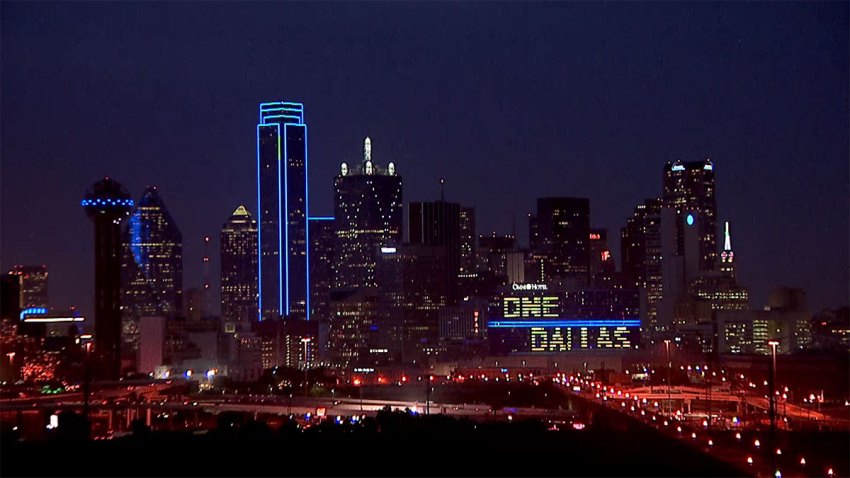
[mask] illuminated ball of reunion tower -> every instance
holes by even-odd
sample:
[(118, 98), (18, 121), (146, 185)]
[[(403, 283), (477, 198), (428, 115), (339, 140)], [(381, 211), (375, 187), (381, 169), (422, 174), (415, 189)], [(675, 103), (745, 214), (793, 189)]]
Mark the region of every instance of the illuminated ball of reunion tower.
[(85, 208), (88, 217), (97, 223), (100, 220), (109, 220), (119, 223), (129, 215), (134, 203), (125, 187), (116, 181), (107, 177), (95, 183), (86, 194), (80, 204)]

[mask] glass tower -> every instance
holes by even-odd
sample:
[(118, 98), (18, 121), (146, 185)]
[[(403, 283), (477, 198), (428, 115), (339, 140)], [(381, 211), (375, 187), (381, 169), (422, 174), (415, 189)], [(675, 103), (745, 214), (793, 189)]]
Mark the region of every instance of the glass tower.
[(375, 264), (381, 246), (401, 244), (403, 232), (402, 179), (397, 173), (394, 163), (390, 162), (385, 169), (372, 161), (371, 140), (367, 137), (364, 142), (364, 156), (360, 167), (349, 167), (347, 163), (341, 163), (340, 174), (334, 178), (335, 199), (334, 210), (336, 237), (334, 252), (335, 268), (334, 288), (376, 287)]
[(182, 236), (155, 187), (148, 187), (145, 191), (128, 221), (124, 256), (125, 288), (124, 293), (125, 305), (137, 318), (143, 316), (174, 315), (182, 312)]
[(222, 319), (227, 322), (247, 322), (256, 320), (258, 311), (257, 298), (257, 224), (245, 207), (240, 205), (222, 227), (220, 240), (221, 256), (221, 309)]
[(309, 250), (307, 148), (307, 127), (304, 121), (304, 109), (302, 104), (287, 102), (260, 103), (259, 123), (257, 127), (257, 161), (259, 238), (258, 243), (259, 320), (282, 317), (288, 317), (309, 320)]

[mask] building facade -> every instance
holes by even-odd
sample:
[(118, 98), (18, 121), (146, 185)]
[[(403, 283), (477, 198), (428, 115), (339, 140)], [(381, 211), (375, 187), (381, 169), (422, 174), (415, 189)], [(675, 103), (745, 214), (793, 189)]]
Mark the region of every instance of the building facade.
[(330, 294), (333, 284), (334, 247), (335, 235), (334, 217), (309, 217), (311, 246), (310, 255), (310, 291), (311, 319), (327, 323), (330, 319)]
[(360, 165), (349, 167), (347, 163), (342, 163), (339, 174), (334, 180), (334, 212), (336, 231), (334, 254), (334, 288), (374, 287), (376, 283), (375, 272), (376, 260), (382, 246), (401, 243), (403, 235), (402, 179), (391, 161), (384, 169), (373, 161), (371, 140), (366, 138), (364, 144), (364, 155)]
[(663, 206), (675, 208), (677, 215), (675, 227), (678, 242), (678, 255), (684, 256), (684, 238), (687, 225), (687, 213), (693, 214), (698, 226), (698, 268), (701, 272), (714, 270), (717, 260), (717, 218), (715, 194), (715, 178), (714, 167), (710, 159), (702, 161), (685, 162), (681, 161), (669, 162), (663, 168)]
[(537, 199), (537, 213), (529, 217), (531, 251), (545, 258), (544, 270), (547, 280), (568, 280), (580, 286), (586, 286), (589, 282), (589, 273), (590, 269), (589, 258), (590, 210), (588, 198), (554, 197)]
[(49, 307), (48, 294), (48, 271), (46, 265), (15, 265), (10, 269), (9, 274), (17, 279), (19, 284), (19, 297), (18, 302), (21, 309), (32, 307), (41, 307), (45, 308)]
[(308, 179), (307, 128), (304, 117), (304, 108), (302, 104), (289, 102), (260, 103), (259, 122), (257, 129), (258, 221), (259, 227), (258, 244), (259, 320), (287, 317), (309, 319), (309, 268)]
[(220, 234), (221, 298), (221, 313), (223, 322), (255, 322), (258, 318), (258, 252), (257, 241), (258, 235), (257, 222), (245, 207), (240, 205), (223, 225)]

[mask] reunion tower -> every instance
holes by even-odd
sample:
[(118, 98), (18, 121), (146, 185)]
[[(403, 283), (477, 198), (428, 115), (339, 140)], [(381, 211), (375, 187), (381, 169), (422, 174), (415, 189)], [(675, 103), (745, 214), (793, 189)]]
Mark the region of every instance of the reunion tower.
[(128, 216), (134, 203), (126, 189), (119, 183), (108, 176), (93, 185), (81, 202), (86, 211), (87, 216), (93, 221), (95, 229), (95, 355), (97, 359), (96, 377), (103, 380), (118, 380), (121, 375), (121, 360), (120, 347), (121, 339), (120, 286), (122, 241), (120, 224)]

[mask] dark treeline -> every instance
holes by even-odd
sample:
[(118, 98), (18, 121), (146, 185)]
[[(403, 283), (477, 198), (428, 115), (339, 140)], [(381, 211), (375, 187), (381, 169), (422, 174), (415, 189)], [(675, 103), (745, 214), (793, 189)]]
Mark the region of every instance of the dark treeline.
[(184, 432), (151, 431), (137, 422), (131, 435), (111, 440), (88, 441), (72, 430), (85, 425), (65, 418), (66, 432), (44, 442), (17, 442), (11, 434), (3, 434), (1, 472), (2, 476), (318, 476), (712, 476), (740, 476), (740, 472), (649, 428), (612, 433), (606, 426), (593, 426), (581, 431), (549, 431), (543, 422), (536, 420), (516, 420), (512, 422), (479, 422), (440, 415), (422, 416), (403, 411), (384, 410), (357, 423), (326, 421), (303, 430), (295, 421), (286, 421), (276, 431), (245, 414), (221, 413), (217, 428), (201, 435)]

